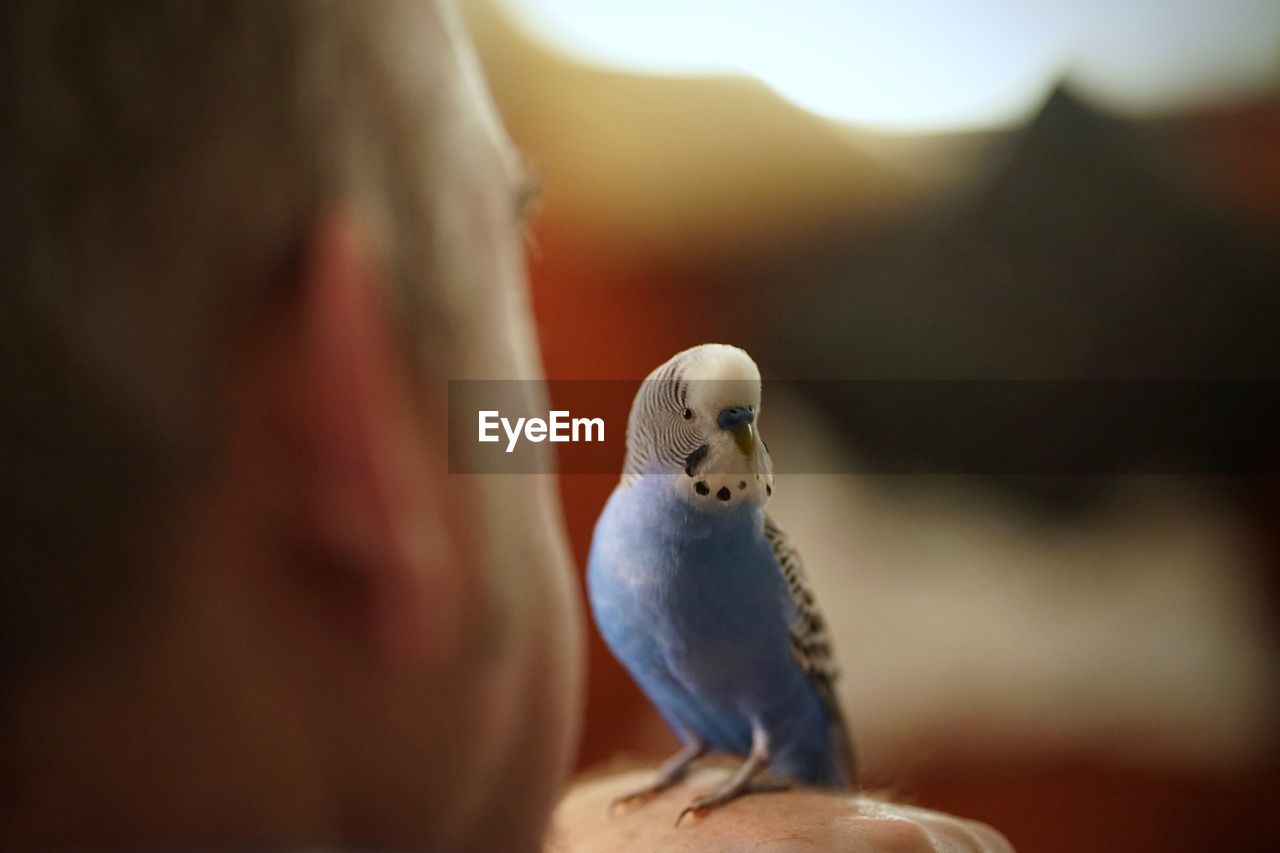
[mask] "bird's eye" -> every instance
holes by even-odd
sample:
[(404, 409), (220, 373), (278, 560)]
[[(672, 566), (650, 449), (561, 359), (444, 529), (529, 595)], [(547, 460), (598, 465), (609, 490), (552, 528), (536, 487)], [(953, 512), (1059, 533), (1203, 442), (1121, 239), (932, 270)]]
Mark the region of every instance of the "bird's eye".
[(683, 411), (683, 418), (686, 420), (691, 420), (693, 417), (693, 411), (686, 407)]

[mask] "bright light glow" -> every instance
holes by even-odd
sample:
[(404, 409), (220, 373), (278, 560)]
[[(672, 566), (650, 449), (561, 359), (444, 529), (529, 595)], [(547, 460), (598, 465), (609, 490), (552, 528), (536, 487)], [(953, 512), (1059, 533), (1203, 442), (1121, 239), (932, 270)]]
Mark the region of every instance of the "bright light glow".
[(676, 75), (739, 73), (754, 76), (802, 108), (830, 118), (884, 129), (929, 130), (991, 127), (1016, 121), (1035, 108), (1055, 82), (1068, 73), (1098, 98), (1125, 109), (1158, 109), (1196, 96), (1260, 87), (1277, 78), (1280, 49), (1280, 3), (1275, 0), (502, 0), (519, 22), (539, 40), (586, 63), (641, 73)]

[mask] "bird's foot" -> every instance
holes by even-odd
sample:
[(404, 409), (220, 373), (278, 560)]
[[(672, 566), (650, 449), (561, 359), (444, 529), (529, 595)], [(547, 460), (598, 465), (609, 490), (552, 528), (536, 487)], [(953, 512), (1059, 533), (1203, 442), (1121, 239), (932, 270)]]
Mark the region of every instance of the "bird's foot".
[(610, 805), (609, 812), (610, 816), (637, 808), (645, 804), (661, 793), (682, 781), (687, 775), (690, 767), (694, 761), (706, 753), (708, 745), (700, 737), (690, 736), (685, 746), (675, 755), (666, 761), (651, 784), (614, 799)]
[(746, 759), (730, 779), (717, 790), (694, 800), (679, 816), (676, 821), (677, 828), (684, 819), (691, 814), (697, 819), (704, 817), (712, 811), (748, 793), (767, 790), (780, 790), (776, 781), (764, 780), (759, 784), (754, 782), (770, 764), (772, 757), (767, 735), (762, 728), (756, 727), (753, 732), (752, 748)]
[(758, 794), (784, 792), (790, 790), (793, 786), (792, 782), (784, 778), (759, 778), (752, 782), (746, 793), (753, 794)]
[(670, 786), (653, 784), (618, 797), (612, 800), (609, 807), (610, 816), (631, 811), (640, 808)]
[(709, 794), (697, 798), (679, 814), (675, 824), (679, 827), (686, 817), (692, 816), (695, 821), (700, 820), (718, 808), (746, 795), (787, 791), (793, 786), (786, 779), (762, 779), (740, 785), (731, 783)]

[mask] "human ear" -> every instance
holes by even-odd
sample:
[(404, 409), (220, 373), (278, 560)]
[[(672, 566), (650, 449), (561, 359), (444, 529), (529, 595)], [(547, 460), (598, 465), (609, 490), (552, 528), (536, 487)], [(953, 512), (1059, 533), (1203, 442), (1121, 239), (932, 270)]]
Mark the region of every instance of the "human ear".
[(318, 222), (307, 241), (291, 287), (283, 324), (292, 331), (284, 336), (282, 359), (290, 366), (281, 375), (292, 387), (281, 389), (281, 419), (302, 465), (298, 534), (306, 565), (301, 577), (319, 590), (334, 589), (328, 604), (341, 618), (339, 624), (355, 627), (354, 638), (396, 658), (444, 658), (458, 618), (461, 580), (450, 568), (448, 533), (440, 498), (442, 462), (430, 449), (413, 359), (394, 312), (393, 286), (373, 232), (359, 216), (339, 213)]

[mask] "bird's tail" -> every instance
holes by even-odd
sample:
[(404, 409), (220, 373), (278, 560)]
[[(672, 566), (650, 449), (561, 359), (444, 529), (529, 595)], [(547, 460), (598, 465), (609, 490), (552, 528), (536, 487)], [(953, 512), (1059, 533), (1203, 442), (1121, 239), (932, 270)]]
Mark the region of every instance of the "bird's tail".
[(828, 718), (828, 732), (836, 778), (832, 780), (833, 786), (854, 791), (859, 789), (857, 753), (838, 698), (831, 684), (827, 683), (818, 685), (818, 692), (826, 709)]

